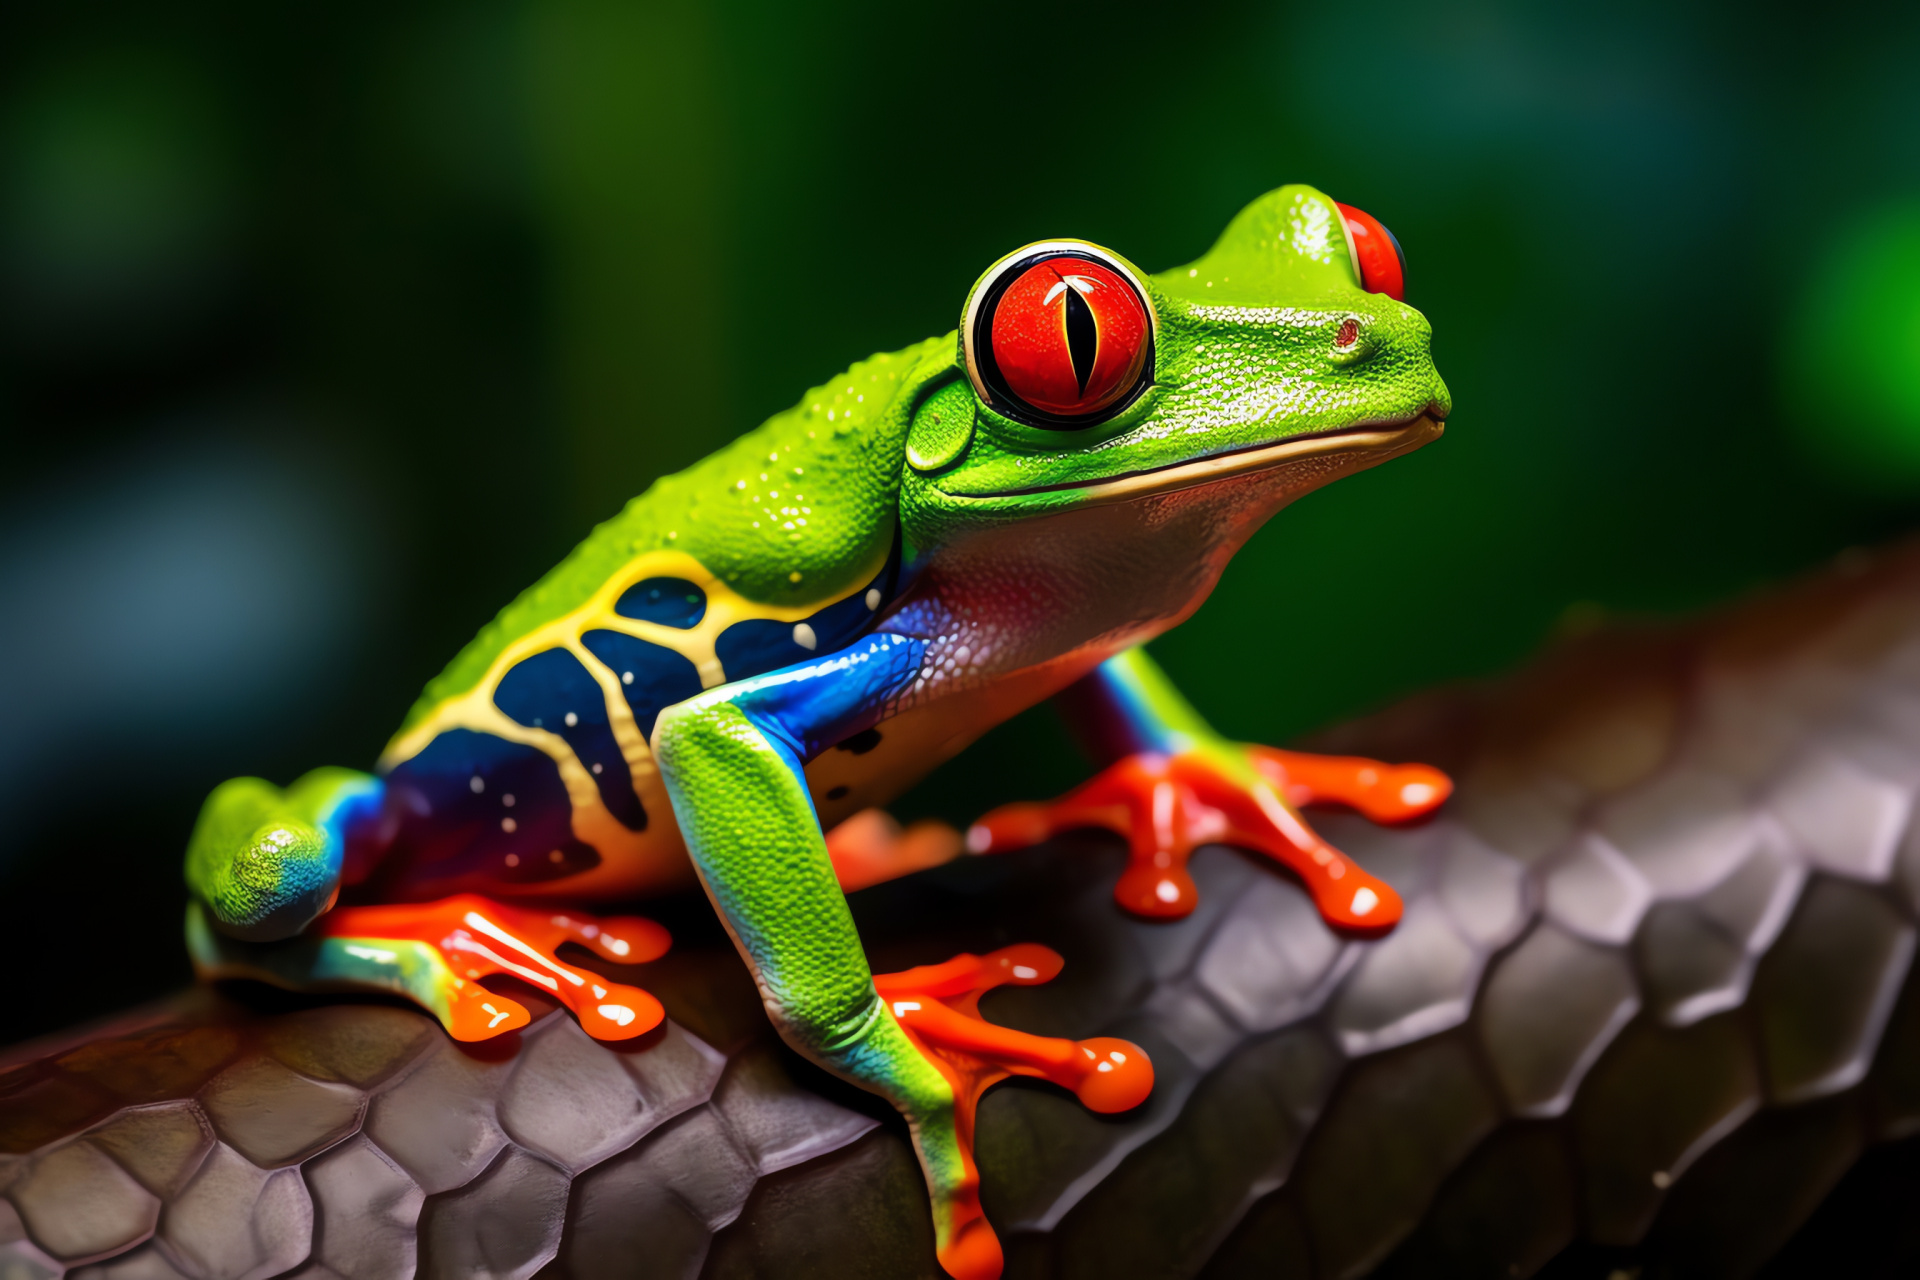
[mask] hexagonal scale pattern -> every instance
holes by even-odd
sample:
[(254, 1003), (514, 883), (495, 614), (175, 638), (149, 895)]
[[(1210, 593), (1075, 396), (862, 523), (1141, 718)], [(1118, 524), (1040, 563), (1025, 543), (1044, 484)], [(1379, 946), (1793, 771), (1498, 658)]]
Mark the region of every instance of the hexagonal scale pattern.
[[(1427, 827), (1387, 831), (1335, 814), (1323, 830), (1406, 897), (1401, 929), (1371, 942), (1325, 931), (1297, 886), (1258, 858), (1210, 847), (1192, 860), (1203, 906), (1171, 926), (1127, 919), (1106, 900), (1122, 854), (1111, 842), (1079, 836), (1011, 859), (971, 860), (854, 896), (853, 907), (878, 966), (891, 969), (1026, 938), (1057, 948), (1068, 966), (1056, 983), (990, 996), (988, 1017), (1043, 1034), (1132, 1037), (1155, 1058), (1156, 1092), (1134, 1114), (1096, 1118), (1051, 1086), (1016, 1081), (987, 1095), (978, 1133), (987, 1207), (1008, 1249), (1008, 1276), (1534, 1274), (1564, 1249), (1602, 1248), (1653, 1275), (1753, 1269), (1790, 1234), (1869, 1141), (1920, 1132), (1920, 981), (1911, 974), (1920, 896), (1920, 606), (1920, 548), (1677, 633), (1581, 640), (1505, 685), (1453, 691), (1327, 734), (1326, 748), (1441, 763), (1461, 782), (1455, 802)], [(722, 932), (686, 902), (675, 952), (646, 970), (614, 975), (660, 992), (672, 1019), (633, 1045), (603, 1046), (538, 1001), (533, 1025), (492, 1045), (456, 1046), (422, 1015), (387, 1004), (193, 992), (59, 1047), (0, 1058), (0, 1276), (132, 1280), (220, 1277), (585, 1276), (654, 1275), (935, 1274), (921, 1178), (900, 1124), (883, 1106), (804, 1064), (775, 1041)]]

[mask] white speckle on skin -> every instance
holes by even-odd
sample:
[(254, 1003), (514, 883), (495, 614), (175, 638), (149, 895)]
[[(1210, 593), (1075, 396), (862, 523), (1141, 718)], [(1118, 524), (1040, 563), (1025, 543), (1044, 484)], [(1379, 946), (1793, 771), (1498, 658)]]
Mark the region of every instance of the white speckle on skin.
[(809, 651), (816, 650), (818, 642), (817, 636), (809, 624), (803, 622), (795, 625), (792, 634), (794, 643), (800, 647)]
[(865, 604), (869, 611), (877, 611), (882, 601), (882, 596), (879, 588), (870, 588), (865, 595)]
[(565, 714), (564, 722), (569, 727), (575, 727), (578, 723), (578, 714), (570, 711)]
[(621, 679), (624, 686), (633, 684), (633, 674), (630, 670), (622, 673)]

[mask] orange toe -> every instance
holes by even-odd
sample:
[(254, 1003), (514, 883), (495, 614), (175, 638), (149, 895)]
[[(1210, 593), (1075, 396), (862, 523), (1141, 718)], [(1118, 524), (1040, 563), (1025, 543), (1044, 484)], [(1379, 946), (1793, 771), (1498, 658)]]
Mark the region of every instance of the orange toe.
[(635, 917), (600, 919), (577, 912), (557, 912), (501, 904), (477, 895), (463, 894), (428, 903), (338, 907), (316, 919), (312, 929), (318, 936), (348, 940), (376, 951), (385, 942), (427, 944), (443, 962), (434, 995), (449, 1033), (461, 1040), (486, 1040), (526, 1025), (530, 1016), (522, 1006), (485, 988), (480, 979), (505, 973), (539, 988), (570, 1008), (589, 1035), (608, 1041), (631, 1039), (653, 1029), (664, 1019), (664, 1009), (650, 993), (562, 963), (556, 953), (563, 944), (575, 943), (617, 963), (640, 963), (660, 957), (671, 945), (667, 932), (656, 923)]
[(980, 1216), (956, 1226), (950, 1239), (937, 1253), (940, 1264), (955, 1280), (998, 1280), (1004, 1270), (1004, 1254), (996, 1235), (984, 1217)]

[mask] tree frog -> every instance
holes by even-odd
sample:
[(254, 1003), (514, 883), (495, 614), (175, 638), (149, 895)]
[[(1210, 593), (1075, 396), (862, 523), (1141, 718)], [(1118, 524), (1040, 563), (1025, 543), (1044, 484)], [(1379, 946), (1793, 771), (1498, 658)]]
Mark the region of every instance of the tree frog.
[(1072, 238), (1025, 245), (991, 265), (966, 297), (958, 330), (857, 363), (717, 454), (650, 487), (504, 610), (425, 688), (371, 773), (321, 768), (282, 789), (249, 777), (223, 783), (207, 801), (187, 849), (188, 945), (203, 975), (249, 975), (300, 988), (366, 987), (410, 996), (460, 1039), (486, 1039), (527, 1024), (527, 1010), (480, 980), (505, 973), (551, 993), (600, 1039), (637, 1037), (663, 1018), (653, 996), (558, 958), (567, 941), (620, 963), (654, 958), (669, 946), (658, 925), (578, 909), (700, 883), (732, 935), (778, 1031), (799, 1053), (894, 1104), (907, 1120), (930, 1190), (939, 1260), (959, 1280), (998, 1276), (1003, 1255), (981, 1209), (971, 1135), (979, 1091), (1012, 1073), (1056, 1080), (1098, 1111), (1128, 1110), (1151, 1090), (1152, 1066), (1136, 1045), (1031, 1036), (981, 1020), (976, 1001), (991, 986), (1047, 981), (1063, 958), (1030, 943), (895, 974), (871, 973), (843, 893), (962, 853), (959, 833), (899, 829), (873, 810), (993, 725), (1054, 696), (1106, 765), (1087, 785), (1055, 803), (1011, 805), (981, 818), (963, 840), (971, 854), (1001, 854), (1071, 826), (1106, 825), (1128, 836), (1132, 859), (1115, 892), (1123, 907), (1148, 917), (1180, 917), (1196, 904), (1184, 860), (1195, 843), (1225, 840), (1268, 855), (1303, 882), (1329, 924), (1362, 934), (1390, 929), (1401, 911), (1395, 891), (1319, 838), (1298, 811), (1310, 802), (1342, 802), (1379, 821), (1412, 820), (1444, 801), (1449, 780), (1428, 767), (1290, 753), (1223, 740), (1140, 647), (1194, 612), (1248, 536), (1295, 497), (1438, 439), (1451, 399), (1431, 360), (1429, 323), (1405, 302), (1401, 250), (1377, 219), (1297, 184), (1250, 203), (1199, 261), (1151, 276), (1110, 250)]

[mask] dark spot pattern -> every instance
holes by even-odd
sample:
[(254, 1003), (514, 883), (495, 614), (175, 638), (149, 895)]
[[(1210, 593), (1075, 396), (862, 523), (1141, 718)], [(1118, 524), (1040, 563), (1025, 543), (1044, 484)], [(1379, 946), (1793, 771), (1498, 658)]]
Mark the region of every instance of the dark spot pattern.
[(655, 577), (643, 580), (628, 588), (615, 604), (615, 612), (621, 616), (681, 629), (695, 628), (704, 616), (707, 604), (704, 592), (692, 582), (676, 577)]
[(660, 711), (700, 692), (702, 687), (697, 668), (689, 659), (671, 649), (612, 630), (593, 630), (582, 635), (582, 644), (621, 681), (622, 691), (641, 734), (649, 738)]
[(599, 864), (599, 853), (573, 836), (571, 805), (554, 760), (538, 749), (467, 729), (451, 729), (437, 736), (426, 748), (388, 773), (389, 808), (400, 824), (392, 846), (399, 856), (381, 870), (399, 892), (415, 887), (423, 891), (476, 877), (513, 884), (543, 881), (577, 873)]
[(496, 705), (511, 718), (527, 727), (544, 729), (560, 736), (589, 770), (608, 810), (629, 830), (645, 830), (648, 818), (632, 786), (629, 768), (611, 729), (602, 687), (571, 652), (558, 648), (544, 651), (516, 664), (502, 677), (493, 697)]
[(879, 745), (882, 740), (882, 733), (876, 728), (870, 727), (850, 736), (836, 745), (836, 749), (858, 755), (869, 752)]
[[(803, 621), (816, 639), (811, 650), (795, 641), (796, 624), (764, 619), (744, 620), (729, 627), (716, 639), (715, 650), (728, 682), (738, 681), (838, 651), (869, 630), (880, 609), (897, 594), (902, 546), (896, 529), (893, 549), (886, 564), (872, 581), (845, 598), (823, 608)], [(879, 591), (873, 609), (867, 604), (870, 592)]]

